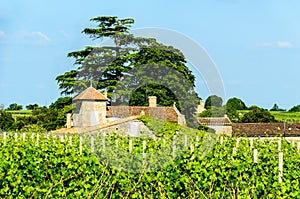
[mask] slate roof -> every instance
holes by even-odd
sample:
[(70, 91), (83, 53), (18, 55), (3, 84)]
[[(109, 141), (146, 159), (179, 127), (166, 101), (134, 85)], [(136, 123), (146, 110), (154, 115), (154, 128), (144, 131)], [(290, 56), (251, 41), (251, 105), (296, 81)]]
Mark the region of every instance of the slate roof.
[(210, 126), (230, 126), (231, 124), (231, 122), (229, 118), (227, 117), (201, 117), (197, 119), (199, 124)]
[(233, 125), (232, 123), (233, 136), (241, 136), (254, 137), (258, 137), (258, 136), (262, 137), (271, 136), (269, 137), (276, 136), (284, 136), (289, 137), (300, 136), (300, 124), (298, 123), (285, 123), (287, 124), (281, 123), (234, 123)]
[(74, 98), (73, 97), (73, 101), (79, 100), (83, 100), (100, 101), (108, 101), (108, 98), (106, 97), (94, 88), (93, 87), (89, 87)]

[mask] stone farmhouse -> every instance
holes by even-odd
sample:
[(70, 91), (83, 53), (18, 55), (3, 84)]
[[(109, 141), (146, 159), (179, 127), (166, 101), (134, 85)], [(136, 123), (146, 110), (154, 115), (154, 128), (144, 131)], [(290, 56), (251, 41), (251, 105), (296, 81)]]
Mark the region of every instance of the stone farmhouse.
[(107, 92), (101, 93), (94, 88), (90, 87), (85, 90), (72, 99), (75, 104), (75, 109), (73, 114), (67, 114), (67, 123), (66, 125), (67, 129), (77, 128), (94, 129), (98, 129), (107, 128), (111, 126), (117, 126), (122, 124), (125, 122), (133, 121), (134, 120), (141, 115), (146, 115), (155, 118), (180, 124), (185, 126), (185, 118), (174, 105), (170, 107), (161, 107), (157, 106), (157, 96), (150, 96), (148, 100), (149, 100), (149, 106), (107, 106)]
[[(73, 98), (73, 102), (76, 104), (73, 114), (68, 114), (67, 117), (66, 129), (59, 130), (56, 132), (76, 132), (75, 129), (81, 129), (81, 132), (89, 132), (104, 129), (126, 129), (128, 134), (133, 129), (140, 131), (135, 129), (143, 129), (143, 131), (147, 131), (144, 126), (141, 126), (136, 119), (142, 115), (146, 115), (151, 117), (184, 125), (186, 124), (184, 115), (181, 114), (175, 105), (168, 107), (161, 107), (157, 105), (157, 96), (150, 96), (148, 99), (148, 106), (107, 106), (108, 99), (106, 90), (102, 93), (91, 87), (90, 87), (85, 90)], [(205, 125), (215, 130), (217, 134), (223, 134), (235, 136), (239, 136), (254, 137), (258, 136), (262, 137), (267, 136), (286, 136), (290, 137), (300, 134), (300, 124), (287, 124), (286, 127), (284, 123), (232, 123), (226, 115), (223, 117), (197, 118), (199, 124)], [(197, 108), (196, 113), (204, 111), (204, 103), (201, 101)]]

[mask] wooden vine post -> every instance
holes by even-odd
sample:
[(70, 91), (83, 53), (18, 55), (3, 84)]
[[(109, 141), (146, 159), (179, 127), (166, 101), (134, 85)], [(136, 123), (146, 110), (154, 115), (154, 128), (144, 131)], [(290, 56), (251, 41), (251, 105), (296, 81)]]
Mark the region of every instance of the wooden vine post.
[(27, 141), (26, 140), (26, 133), (22, 133), (23, 142)]
[(281, 139), (279, 139), (278, 142), (278, 150), (280, 153), (281, 149)]
[(172, 147), (172, 153), (174, 159), (176, 155), (176, 142), (177, 141), (173, 140)]
[(190, 151), (192, 155), (191, 159), (194, 159), (195, 155), (194, 157), (194, 147), (192, 143), (190, 146)]
[(91, 136), (91, 152), (94, 153), (94, 138), (95, 137)]
[(18, 134), (16, 133), (14, 133), (15, 142), (19, 141), (18, 140)]
[(237, 138), (236, 141), (236, 148), (238, 148), (239, 147), (240, 139), (241, 138)]
[(258, 163), (258, 151), (259, 150), (255, 149), (253, 151), (253, 159), (254, 161), (252, 162), (257, 163)]
[(187, 141), (188, 142), (187, 134), (186, 136), (185, 134), (184, 139), (184, 147), (186, 148), (188, 145)]
[(235, 155), (237, 150), (236, 147), (233, 147), (232, 152), (233, 155)]
[(196, 136), (196, 142), (195, 147), (198, 147), (199, 142), (199, 138), (200, 137)]
[(39, 143), (39, 136), (41, 135), (37, 134), (36, 139), (36, 144), (38, 147)]
[(118, 139), (115, 140), (116, 146), (117, 149), (119, 147), (119, 143)]
[(132, 140), (130, 138), (129, 143), (129, 151), (131, 154), (132, 150)]
[(82, 136), (80, 136), (80, 141), (79, 146), (80, 156), (82, 153)]
[(283, 152), (279, 152), (279, 161), (278, 168), (279, 166), (278, 181), (280, 183), (282, 183), (283, 169)]
[(70, 134), (69, 139), (69, 145), (72, 146), (72, 136)]
[(223, 136), (220, 136), (220, 144), (223, 145)]
[(63, 134), (60, 138), (60, 140), (63, 144), (64, 140), (64, 136)]

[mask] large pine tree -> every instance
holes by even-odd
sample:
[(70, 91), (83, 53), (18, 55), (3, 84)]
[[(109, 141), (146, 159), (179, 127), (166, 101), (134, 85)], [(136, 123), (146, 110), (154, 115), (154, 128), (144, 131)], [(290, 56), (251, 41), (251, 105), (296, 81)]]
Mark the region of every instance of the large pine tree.
[(176, 48), (162, 44), (151, 38), (137, 37), (129, 33), (130, 28), (134, 22), (132, 18), (124, 19), (119, 19), (115, 16), (102, 16), (100, 17), (92, 18), (91, 21), (96, 22), (97, 26), (93, 28), (85, 28), (82, 32), (86, 34), (93, 39), (112, 39), (113, 45), (107, 46), (89, 46), (82, 50), (71, 52), (67, 56), (76, 58), (74, 64), (77, 68), (56, 77), (61, 93), (67, 95), (76, 94), (86, 88), (92, 83), (95, 88), (100, 89), (106, 89), (110, 98), (115, 97), (116, 104), (127, 103), (138, 106), (142, 105), (146, 105), (148, 96), (157, 95), (159, 105), (166, 106), (172, 106), (176, 101), (176, 106), (186, 115), (187, 119), (192, 121), (192, 117), (199, 98), (194, 89), (195, 77), (186, 65), (186, 61), (184, 55)]

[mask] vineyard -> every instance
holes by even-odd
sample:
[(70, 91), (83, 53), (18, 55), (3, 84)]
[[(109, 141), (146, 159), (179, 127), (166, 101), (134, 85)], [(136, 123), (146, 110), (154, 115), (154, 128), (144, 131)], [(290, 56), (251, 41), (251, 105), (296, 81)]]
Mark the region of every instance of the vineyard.
[(183, 130), (174, 132), (169, 136), (158, 138), (138, 138), (122, 137), (113, 133), (105, 134), (101, 132), (82, 136), (74, 135), (28, 134), (22, 133), (0, 134), (0, 198), (7, 198), (263, 198), (300, 198), (299, 186), (300, 168), (299, 144), (290, 144), (283, 139), (275, 140), (269, 140), (232, 138), (199, 132)]

